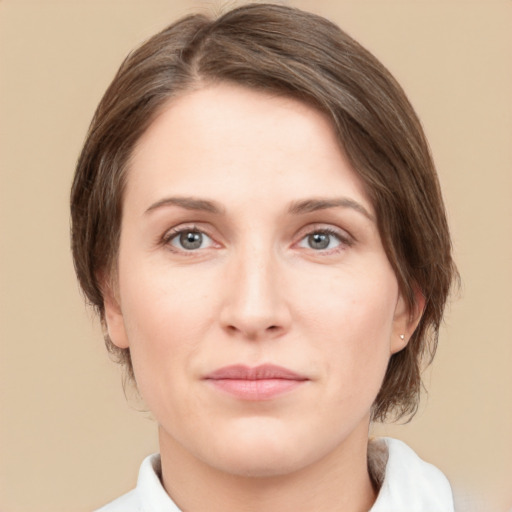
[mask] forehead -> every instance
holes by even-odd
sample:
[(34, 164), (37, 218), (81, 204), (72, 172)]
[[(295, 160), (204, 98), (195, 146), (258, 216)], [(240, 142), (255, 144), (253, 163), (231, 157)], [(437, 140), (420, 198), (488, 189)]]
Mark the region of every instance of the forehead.
[(324, 197), (333, 194), (354, 196), (371, 210), (362, 182), (349, 163), (329, 118), (317, 109), (293, 98), (270, 94), (235, 85), (220, 84), (189, 92), (168, 102), (138, 142), (131, 158), (128, 176), (126, 200), (156, 201), (162, 194), (208, 196), (222, 191), (224, 199), (260, 202), (260, 206), (273, 199), (284, 201), (307, 195)]

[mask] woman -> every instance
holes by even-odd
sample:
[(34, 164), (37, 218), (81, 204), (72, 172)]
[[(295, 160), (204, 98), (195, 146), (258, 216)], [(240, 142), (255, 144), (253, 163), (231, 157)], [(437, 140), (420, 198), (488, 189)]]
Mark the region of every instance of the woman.
[(239, 510), (453, 511), (450, 486), (440, 471), (419, 459), (405, 444), (389, 438), (368, 442), (369, 422), (413, 415), (417, 407), (422, 361), (434, 355), (439, 325), (455, 270), (443, 204), (433, 163), (418, 119), (398, 84), (377, 60), (341, 30), (323, 18), (288, 7), (256, 4), (235, 9), (214, 20), (198, 15), (182, 19), (149, 40), (125, 60), (98, 107), (78, 163), (72, 194), (72, 246), (80, 285), (102, 318), (107, 346), (125, 366), (159, 425), (160, 454), (148, 457), (141, 466), (137, 488), (101, 510)]

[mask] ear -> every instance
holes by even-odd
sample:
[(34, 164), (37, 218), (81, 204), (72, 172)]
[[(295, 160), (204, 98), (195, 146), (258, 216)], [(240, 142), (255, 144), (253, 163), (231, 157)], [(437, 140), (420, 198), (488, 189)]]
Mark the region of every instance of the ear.
[(412, 312), (400, 292), (395, 310), (390, 347), (390, 353), (393, 354), (405, 348), (421, 319), (425, 306), (425, 298), (418, 286), (414, 286), (415, 302)]
[(124, 349), (129, 347), (128, 336), (127, 338), (124, 319), (118, 297), (118, 293), (114, 290), (118, 287), (107, 280), (102, 280), (103, 284), (102, 288), (104, 304), (105, 320), (109, 337), (113, 344), (119, 348)]

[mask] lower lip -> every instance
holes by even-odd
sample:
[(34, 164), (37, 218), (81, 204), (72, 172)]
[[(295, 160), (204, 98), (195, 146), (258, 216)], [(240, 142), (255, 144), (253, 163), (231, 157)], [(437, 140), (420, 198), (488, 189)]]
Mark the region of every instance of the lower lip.
[(289, 392), (299, 387), (307, 381), (303, 380), (283, 379), (259, 379), (255, 380), (237, 379), (209, 379), (208, 382), (214, 387), (239, 399), (257, 401), (268, 400)]

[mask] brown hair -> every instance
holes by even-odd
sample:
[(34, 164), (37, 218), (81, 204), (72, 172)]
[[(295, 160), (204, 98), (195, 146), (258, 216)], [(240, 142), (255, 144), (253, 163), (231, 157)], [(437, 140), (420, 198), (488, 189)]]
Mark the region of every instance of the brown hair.
[[(331, 22), (321, 17), (285, 6), (266, 4), (250, 4), (232, 10), (214, 20), (202, 15), (191, 15), (173, 24), (150, 39), (126, 58), (97, 108), (78, 162), (71, 196), (72, 248), (77, 275), (86, 297), (97, 310), (104, 324), (102, 276), (114, 275), (121, 226), (123, 191), (129, 159), (135, 144), (165, 104), (180, 93), (213, 82), (228, 82), (294, 97), (311, 104), (329, 116), (352, 165), (363, 181), (376, 210), (378, 226), (385, 250), (397, 277), (400, 289), (411, 311), (415, 308), (415, 292), (419, 289), (425, 298), (425, 306), (421, 320), (406, 348), (391, 357), (385, 378), (373, 408), (373, 420), (384, 420), (392, 411), (397, 418), (417, 411), (423, 362), (430, 362), (435, 352), (442, 315), (451, 284), (457, 273), (451, 257), (451, 245), (444, 207), (434, 166), (419, 120), (400, 86), (377, 59)], [(133, 378), (129, 349), (116, 348), (106, 334), (106, 345), (127, 368), (128, 374)]]

